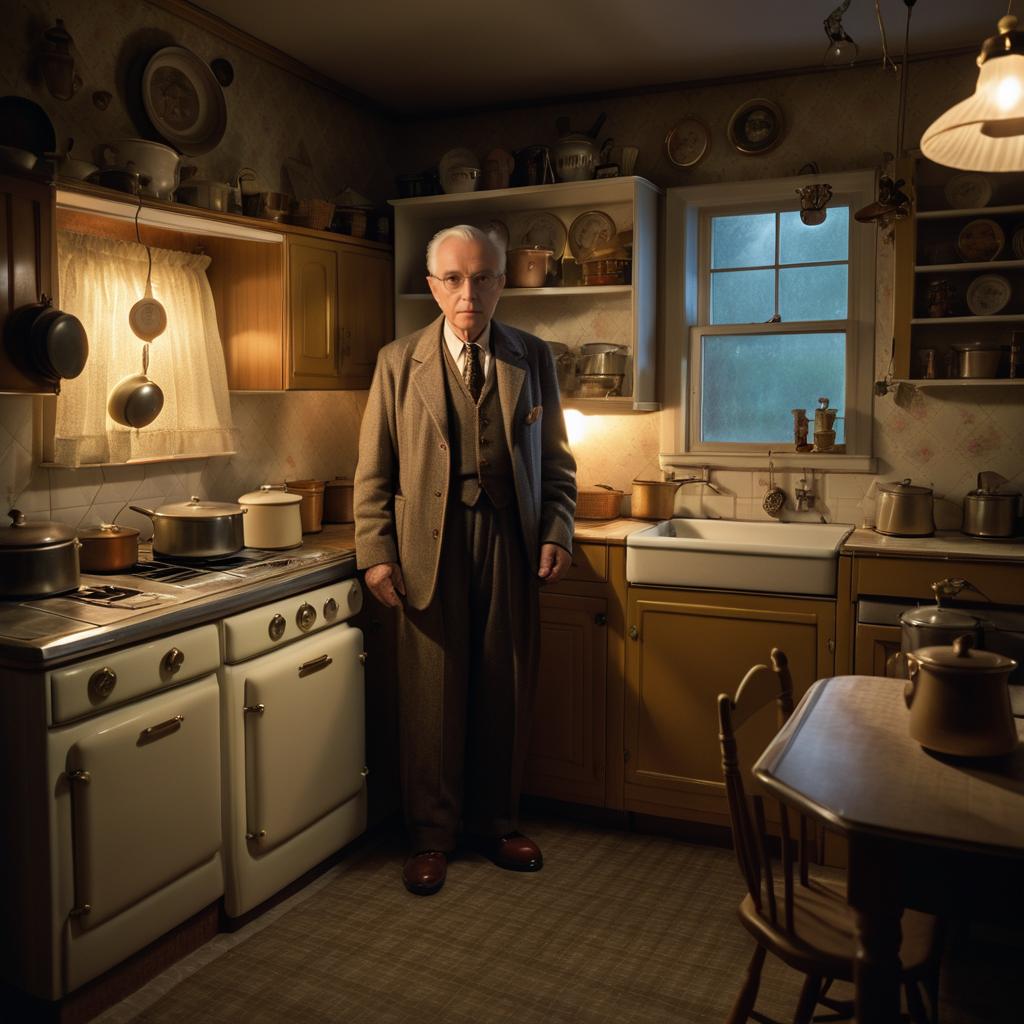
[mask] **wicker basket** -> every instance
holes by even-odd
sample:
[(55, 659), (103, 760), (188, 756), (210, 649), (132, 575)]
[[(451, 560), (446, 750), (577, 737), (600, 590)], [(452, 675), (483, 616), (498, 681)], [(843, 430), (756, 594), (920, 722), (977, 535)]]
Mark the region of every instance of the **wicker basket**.
[(318, 230), (326, 230), (330, 224), (334, 215), (335, 207), (333, 203), (322, 200), (297, 200), (292, 202), (288, 221), (293, 224)]
[(623, 491), (602, 486), (596, 487), (582, 487), (578, 489), (576, 512), (576, 519), (611, 519), (619, 517)]

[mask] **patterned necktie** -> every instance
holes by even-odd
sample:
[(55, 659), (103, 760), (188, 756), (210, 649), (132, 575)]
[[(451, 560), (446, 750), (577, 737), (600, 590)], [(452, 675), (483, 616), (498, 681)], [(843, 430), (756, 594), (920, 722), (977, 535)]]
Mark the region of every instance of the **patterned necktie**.
[(463, 370), (464, 381), (474, 401), (478, 404), (483, 384), (483, 370), (480, 344), (468, 342), (464, 346), (465, 360)]

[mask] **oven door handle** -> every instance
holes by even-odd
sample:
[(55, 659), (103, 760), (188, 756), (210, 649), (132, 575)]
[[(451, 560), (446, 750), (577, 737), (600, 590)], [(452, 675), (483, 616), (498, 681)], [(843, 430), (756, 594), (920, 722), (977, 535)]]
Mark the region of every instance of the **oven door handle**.
[(179, 714), (171, 718), (156, 725), (148, 727), (142, 730), (139, 736), (138, 745), (142, 745), (147, 743), (152, 742), (180, 729), (185, 715)]
[(328, 655), (325, 654), (305, 662), (299, 666), (298, 672), (299, 678), (326, 667), (333, 663), (333, 659)]

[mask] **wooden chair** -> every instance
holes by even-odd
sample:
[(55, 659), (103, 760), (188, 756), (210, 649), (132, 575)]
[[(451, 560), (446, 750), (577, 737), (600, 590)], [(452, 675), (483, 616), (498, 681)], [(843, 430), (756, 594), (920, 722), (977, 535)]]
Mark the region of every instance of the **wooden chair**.
[[(728, 1024), (768, 1020), (754, 1011), (762, 967), (768, 951), (806, 976), (792, 1024), (809, 1024), (819, 1003), (839, 1012), (852, 1012), (852, 1004), (839, 1002), (826, 995), (833, 980), (852, 981), (856, 948), (854, 917), (842, 887), (809, 876), (809, 863), (819, 830), (801, 814), (779, 802), (779, 839), (770, 838), (766, 825), (765, 802), (761, 796), (746, 796), (735, 735), (759, 710), (776, 700), (780, 727), (794, 710), (792, 682), (785, 653), (773, 648), (770, 667), (758, 664), (744, 676), (734, 698), (724, 693), (718, 697), (721, 752), (736, 855), (748, 890), (738, 909), (740, 920), (757, 942), (743, 986), (728, 1019)], [(937, 1018), (940, 930), (934, 917), (908, 910), (902, 915), (901, 978), (911, 1019), (918, 1024), (934, 1024)], [(774, 865), (769, 850), (777, 842), (781, 862)], [(921, 989), (927, 994), (932, 1016), (926, 1011)]]

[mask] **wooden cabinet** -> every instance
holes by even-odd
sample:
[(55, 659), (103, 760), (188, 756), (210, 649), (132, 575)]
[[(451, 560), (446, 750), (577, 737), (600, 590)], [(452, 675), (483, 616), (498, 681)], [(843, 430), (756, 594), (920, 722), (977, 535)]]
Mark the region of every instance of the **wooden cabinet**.
[[(211, 260), (207, 273), (214, 299), (230, 389), (245, 391), (368, 388), (380, 347), (393, 338), (392, 261), (390, 248), (380, 243), (252, 218), (206, 211), (147, 199), (143, 201), (143, 240), (157, 246), (205, 253)], [(109, 191), (83, 185), (77, 190), (61, 190), (58, 197), (59, 225), (133, 242), (135, 203), (127, 204)]]
[(901, 649), (901, 631), (900, 627), (863, 623), (857, 623), (856, 630), (853, 670), (854, 674), (881, 676), (887, 675), (887, 660)]
[[(798, 698), (814, 680), (832, 674), (834, 661), (835, 601), (767, 595), (631, 587), (628, 593), (624, 720), (624, 806), (628, 810), (713, 824), (728, 824), (728, 813), (721, 772), (716, 699), (721, 692), (733, 692), (752, 664), (767, 663), (771, 647), (778, 647), (788, 655)], [(755, 741), (747, 745), (754, 757), (768, 743), (777, 725), (770, 707), (750, 724)]]
[(38, 302), (44, 294), (58, 304), (53, 189), (48, 183), (29, 176), (0, 175), (0, 340), (0, 393), (54, 393), (54, 384), (30, 370), (26, 360), (9, 348), (14, 341), (4, 333), (8, 317), (21, 307)]
[(603, 805), (605, 794), (605, 742), (607, 667), (607, 602), (604, 598), (545, 592), (540, 600), (540, 668), (530, 751), (526, 771), (525, 790), (531, 794), (591, 805)]
[(581, 319), (601, 325), (598, 340), (625, 345), (631, 351), (628, 370), (619, 395), (599, 398), (580, 398), (573, 381), (562, 396), (566, 402), (609, 411), (619, 408), (658, 409), (655, 394), (658, 225), (661, 190), (641, 177), (624, 177), (399, 200), (395, 200), (395, 304), (397, 333), (402, 336), (426, 325), (440, 313), (426, 286), (424, 261), (427, 242), (440, 229), (464, 222), (508, 236), (510, 248), (550, 243), (560, 249), (563, 233), (571, 235), (572, 225), (582, 214), (597, 210), (611, 218), (632, 254), (631, 279), (627, 284), (586, 286), (570, 275), (580, 270), (572, 259), (572, 244), (566, 242), (561, 269), (552, 276), (558, 282), (541, 288), (505, 288), (496, 311), (496, 318), (551, 341), (567, 343), (574, 352), (578, 343), (595, 340), (594, 333), (580, 334)]
[(911, 216), (895, 226), (896, 247), (894, 376), (927, 388), (964, 387), (959, 375), (960, 347), (975, 344), (1001, 351), (997, 367), (987, 379), (968, 381), (975, 386), (1020, 388), (1024, 381), (1024, 351), (1017, 354), (1016, 377), (1010, 378), (1010, 348), (1016, 332), (1018, 343), (1024, 343), (1024, 182), (1019, 174), (961, 174), (924, 160), (901, 162), (899, 176), (905, 179), (914, 202)]

